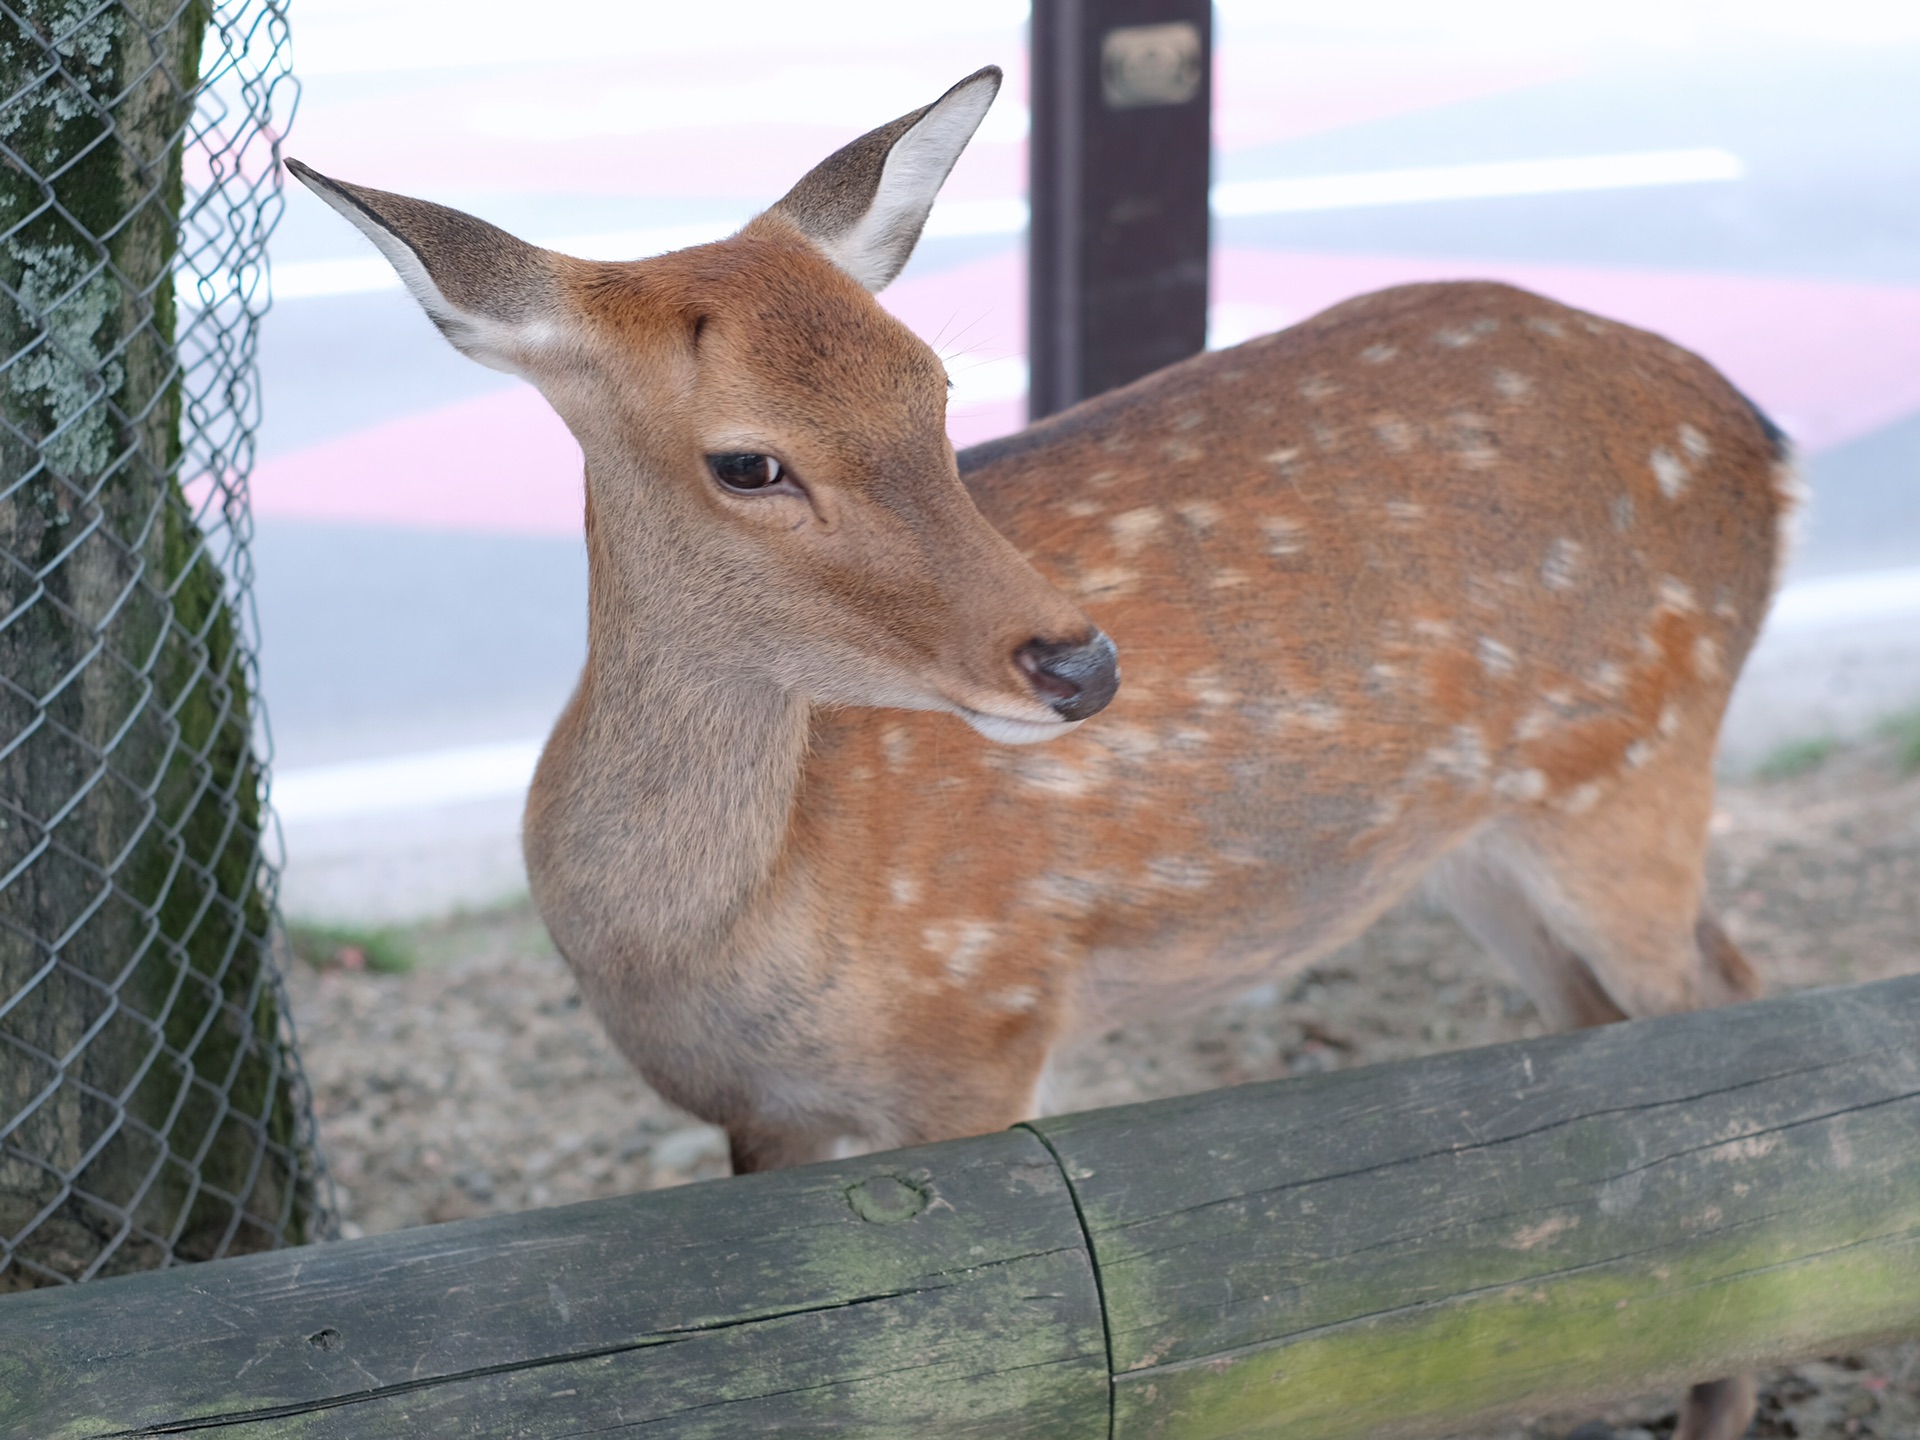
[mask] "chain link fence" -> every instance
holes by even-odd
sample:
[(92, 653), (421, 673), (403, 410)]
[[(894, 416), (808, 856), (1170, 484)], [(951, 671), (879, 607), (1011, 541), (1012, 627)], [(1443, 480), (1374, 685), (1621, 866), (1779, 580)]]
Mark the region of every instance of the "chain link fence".
[(276, 145), (294, 107), (285, 0), (0, 0), (0, 1248), (0, 1292), (321, 1239), (332, 1223), (273, 944), (277, 841), (264, 800), (264, 734), (257, 708), (247, 490), (260, 404), (255, 346), (267, 299), (264, 244), (282, 209)]

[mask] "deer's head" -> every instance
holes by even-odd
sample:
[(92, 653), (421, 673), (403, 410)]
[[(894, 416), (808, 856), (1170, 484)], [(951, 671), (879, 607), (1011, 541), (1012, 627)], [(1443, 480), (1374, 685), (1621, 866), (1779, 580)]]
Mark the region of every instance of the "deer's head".
[(934, 102), (843, 147), (731, 239), (636, 262), (592, 263), (541, 249), (457, 210), (329, 179), (291, 160), (288, 168), (373, 240), (447, 339), (473, 359), (532, 381), (570, 427), (585, 452), (596, 649), (639, 636), (658, 654), (664, 626), (689, 679), (726, 677), (786, 687), (818, 703), (948, 709), (999, 741), (1049, 739), (1106, 705), (1118, 682), (1112, 643), (985, 522), (960, 482), (944, 422), (949, 379), (934, 352), (872, 298), (905, 266), (938, 190), (996, 94), (1001, 74), (987, 68)]

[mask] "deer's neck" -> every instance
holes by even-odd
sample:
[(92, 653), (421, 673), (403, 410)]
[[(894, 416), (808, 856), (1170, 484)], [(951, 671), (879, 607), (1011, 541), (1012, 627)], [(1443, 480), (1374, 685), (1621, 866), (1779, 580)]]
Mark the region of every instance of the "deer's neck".
[(528, 822), (529, 860), (572, 892), (568, 906), (541, 905), (548, 914), (582, 914), (599, 932), (578, 948), (556, 935), (566, 951), (611, 949), (651, 964), (706, 960), (723, 947), (779, 868), (806, 748), (810, 707), (802, 697), (716, 664), (710, 655), (692, 653), (669, 616), (628, 609), (614, 626), (590, 622), (588, 670), (548, 754), (563, 749), (550, 781), (544, 773)]

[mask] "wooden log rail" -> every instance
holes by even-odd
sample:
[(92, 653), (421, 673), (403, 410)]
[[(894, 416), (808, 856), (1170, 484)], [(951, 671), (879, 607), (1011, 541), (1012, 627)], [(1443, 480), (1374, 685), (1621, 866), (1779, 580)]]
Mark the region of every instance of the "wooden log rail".
[(205, 1432), (228, 1436), (368, 1437), (807, 1434), (964, 1437), (1352, 1437), (1441, 1433), (1519, 1409), (1569, 1407), (1920, 1330), (1920, 976), (1710, 1012), (1038, 1122), (1007, 1133), (785, 1172), (226, 1261), (0, 1300), (0, 1434), (37, 1440)]

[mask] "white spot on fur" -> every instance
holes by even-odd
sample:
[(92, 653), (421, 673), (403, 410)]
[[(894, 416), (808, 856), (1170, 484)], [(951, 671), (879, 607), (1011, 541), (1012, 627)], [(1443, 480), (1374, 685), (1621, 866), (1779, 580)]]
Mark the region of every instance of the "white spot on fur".
[(1654, 753), (1654, 746), (1647, 740), (1636, 740), (1629, 745), (1624, 754), (1624, 761), (1627, 767), (1633, 769), (1641, 768), (1650, 761)]
[(1469, 607), (1488, 615), (1504, 617), (1511, 613), (1511, 606), (1522, 602), (1521, 592), (1525, 587), (1521, 577), (1517, 573), (1504, 571), (1487, 574), (1468, 575), (1466, 583)]
[(1317, 374), (1305, 377), (1299, 384), (1298, 389), (1301, 396), (1310, 402), (1319, 402), (1330, 398), (1339, 393), (1341, 387), (1325, 375)]
[(1128, 511), (1114, 518), (1109, 524), (1116, 546), (1123, 556), (1132, 556), (1137, 554), (1163, 523), (1163, 515), (1156, 507), (1148, 506)]
[(1062, 752), (1040, 747), (1008, 752), (996, 752), (995, 758), (1011, 768), (1023, 784), (1051, 795), (1069, 799), (1080, 798), (1103, 786), (1107, 777), (1101, 764), (1093, 758), (1099, 752), (1089, 749)]
[(1503, 368), (1496, 368), (1493, 373), (1492, 382), (1497, 393), (1505, 399), (1516, 402), (1523, 400), (1532, 392), (1533, 383), (1528, 377)]
[(942, 959), (948, 977), (954, 984), (965, 984), (973, 979), (998, 938), (998, 927), (985, 922), (963, 921), (928, 926), (923, 932), (923, 942), (927, 948)]
[(1426, 508), (1421, 503), (1405, 500), (1386, 501), (1384, 507), (1388, 522), (1397, 528), (1406, 529), (1416, 528), (1424, 524), (1427, 514)]
[(1489, 317), (1482, 317), (1462, 326), (1448, 327), (1436, 332), (1435, 341), (1445, 348), (1464, 348), (1471, 345), (1484, 336), (1496, 332), (1500, 322)]
[(1692, 657), (1694, 671), (1699, 678), (1710, 681), (1720, 679), (1723, 673), (1723, 664), (1719, 645), (1713, 637), (1704, 634), (1696, 637), (1693, 647)]
[(1190, 441), (1181, 439), (1170, 439), (1161, 446), (1162, 454), (1170, 461), (1177, 464), (1185, 464), (1201, 458), (1205, 453), (1203, 448)]
[(1067, 514), (1075, 518), (1084, 519), (1091, 518), (1102, 513), (1105, 507), (1099, 503), (1083, 499), (1068, 501), (1064, 508)]
[(1588, 812), (1597, 803), (1601, 793), (1601, 787), (1596, 782), (1588, 782), (1578, 787), (1568, 794), (1564, 802), (1564, 808), (1569, 814), (1578, 815)]
[(1374, 828), (1381, 829), (1390, 828), (1396, 825), (1404, 812), (1408, 798), (1403, 794), (1396, 793), (1377, 802), (1369, 815), (1369, 823)]
[(1099, 729), (1096, 737), (1099, 744), (1121, 761), (1129, 763), (1140, 763), (1151, 757), (1160, 747), (1159, 738), (1152, 730), (1144, 726), (1123, 722), (1110, 722)]
[(1426, 758), (1431, 765), (1465, 784), (1477, 786), (1485, 782), (1490, 765), (1482, 732), (1474, 725), (1459, 725), (1454, 727), (1448, 744), (1429, 749)]
[(1087, 914), (1098, 908), (1104, 903), (1108, 887), (1103, 881), (1089, 876), (1046, 872), (1030, 880), (1025, 887), (1027, 892), (1047, 910), (1072, 914)]
[(1361, 358), (1367, 363), (1377, 365), (1385, 363), (1399, 354), (1397, 346), (1382, 342), (1368, 346), (1361, 353)]
[(908, 730), (902, 725), (889, 725), (881, 732), (881, 743), (888, 769), (898, 771), (910, 763), (912, 746)]
[(1093, 567), (1080, 575), (1074, 591), (1082, 599), (1109, 598), (1125, 593), (1137, 583), (1139, 577), (1136, 571), (1123, 567)]
[(1616, 532), (1624, 533), (1632, 527), (1635, 519), (1635, 505), (1631, 494), (1622, 493), (1613, 500), (1611, 507), (1611, 522)]
[(1664, 447), (1656, 447), (1651, 454), (1649, 462), (1655, 479), (1662, 494), (1669, 500), (1676, 500), (1684, 493), (1689, 479), (1689, 472), (1684, 462)]
[(1492, 427), (1487, 418), (1471, 411), (1459, 411), (1448, 417), (1456, 432), (1453, 453), (1460, 463), (1471, 469), (1483, 470), (1492, 468), (1498, 461), (1498, 452), (1492, 442)]
[(889, 880), (889, 890), (895, 904), (903, 907), (910, 906), (917, 902), (922, 892), (921, 882), (917, 877), (904, 873), (897, 873)]
[(1318, 733), (1329, 734), (1339, 730), (1344, 722), (1344, 711), (1337, 705), (1323, 700), (1311, 699), (1292, 705), (1279, 707), (1272, 712), (1268, 722), (1271, 729), (1277, 732), (1296, 727), (1304, 728)]
[(1577, 542), (1563, 538), (1554, 541), (1549, 547), (1541, 567), (1541, 579), (1546, 588), (1561, 593), (1571, 591), (1576, 585), (1583, 547)]
[(988, 997), (989, 1003), (1000, 1009), (1014, 1013), (1029, 1013), (1037, 1006), (1039, 998), (1037, 989), (1030, 985), (1017, 985), (999, 991)]
[(1272, 451), (1263, 457), (1266, 463), (1281, 467), (1291, 466), (1301, 455), (1301, 448), (1297, 446), (1289, 446)]
[(1416, 617), (1412, 624), (1413, 634), (1421, 639), (1442, 642), (1451, 641), (1454, 635), (1454, 627), (1450, 622), (1426, 617)]
[(1601, 695), (1610, 698), (1616, 698), (1624, 692), (1627, 674), (1621, 665), (1613, 661), (1606, 661), (1597, 666), (1587, 682), (1590, 688)]
[(1490, 676), (1502, 678), (1510, 676), (1514, 673), (1518, 659), (1512, 648), (1492, 637), (1482, 635), (1478, 641), (1477, 650), (1481, 666)]
[(1299, 521), (1285, 516), (1271, 516), (1260, 520), (1260, 526), (1267, 538), (1266, 548), (1268, 553), (1275, 556), (1284, 556), (1299, 553), (1305, 546), (1303, 527)]
[(1663, 706), (1657, 725), (1657, 732), (1661, 738), (1670, 740), (1678, 733), (1681, 723), (1681, 714), (1677, 705), (1670, 702)]
[(1249, 584), (1249, 577), (1243, 572), (1233, 569), (1222, 569), (1213, 574), (1209, 582), (1211, 588), (1218, 590), (1236, 588)]
[(1413, 449), (1417, 437), (1413, 427), (1397, 417), (1389, 415), (1377, 418), (1372, 425), (1375, 436), (1385, 448), (1395, 453), (1405, 454)]
[(1204, 890), (1213, 883), (1215, 876), (1214, 868), (1206, 861), (1195, 857), (1167, 856), (1151, 860), (1146, 867), (1150, 883), (1160, 888), (1193, 891)]
[(1672, 576), (1663, 576), (1659, 583), (1659, 609), (1683, 614), (1692, 613), (1697, 610), (1697, 603), (1691, 588)]
[(1534, 802), (1544, 797), (1547, 787), (1546, 777), (1542, 771), (1532, 768), (1504, 771), (1495, 780), (1493, 789), (1501, 798), (1517, 802)]
[(1192, 411), (1181, 416), (1175, 422), (1175, 428), (1182, 431), (1192, 430), (1203, 424), (1206, 416), (1200, 411)]
[(1212, 530), (1221, 520), (1223, 513), (1220, 505), (1208, 500), (1190, 500), (1177, 505), (1175, 510), (1187, 524), (1197, 531), (1204, 533)]
[(1186, 678), (1185, 687), (1187, 691), (1199, 704), (1215, 708), (1232, 704), (1239, 698), (1235, 692), (1223, 686), (1217, 675), (1211, 672), (1200, 672)]
[(1556, 318), (1545, 316), (1531, 316), (1525, 322), (1529, 328), (1538, 333), (1557, 339), (1564, 338), (1565, 330)]
[(1522, 742), (1532, 741), (1545, 735), (1559, 717), (1549, 706), (1537, 705), (1529, 710), (1516, 727), (1515, 738)]
[(1691, 424), (1683, 423), (1678, 426), (1678, 435), (1682, 449), (1688, 457), (1696, 463), (1705, 459), (1711, 452), (1711, 446), (1705, 435)]

